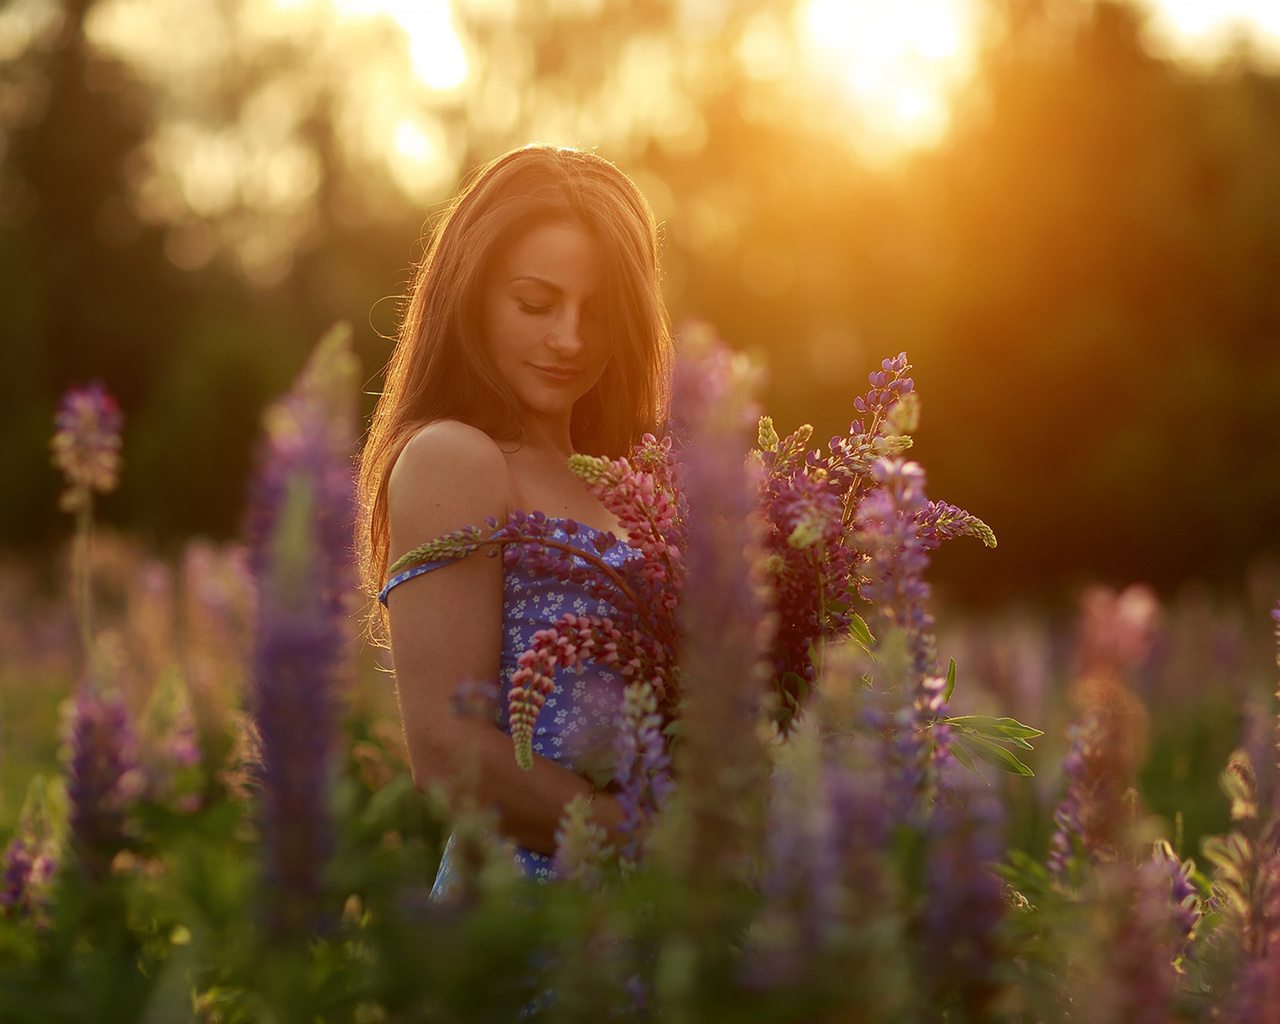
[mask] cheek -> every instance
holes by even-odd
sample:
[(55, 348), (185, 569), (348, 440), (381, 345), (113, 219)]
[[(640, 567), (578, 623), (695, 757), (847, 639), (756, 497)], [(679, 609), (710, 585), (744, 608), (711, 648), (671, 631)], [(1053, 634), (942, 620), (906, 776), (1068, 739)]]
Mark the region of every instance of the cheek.
[(490, 356), (497, 359), (510, 350), (516, 338), (517, 321), (502, 304), (490, 304), (485, 308), (481, 324), (483, 343)]

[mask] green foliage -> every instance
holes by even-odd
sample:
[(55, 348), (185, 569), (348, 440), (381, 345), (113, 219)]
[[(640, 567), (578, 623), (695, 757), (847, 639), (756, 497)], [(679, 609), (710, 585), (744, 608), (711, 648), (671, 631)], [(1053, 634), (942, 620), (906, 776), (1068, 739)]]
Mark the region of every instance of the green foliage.
[[(958, 716), (943, 719), (952, 730), (953, 753), (967, 767), (974, 768), (974, 757), (1003, 771), (1022, 776), (1033, 776), (1034, 772), (1008, 747), (1031, 750), (1030, 738), (1042, 735), (1041, 730), (1026, 726), (1010, 718), (994, 718), (986, 716)], [(948, 676), (948, 686), (953, 687), (954, 660)]]

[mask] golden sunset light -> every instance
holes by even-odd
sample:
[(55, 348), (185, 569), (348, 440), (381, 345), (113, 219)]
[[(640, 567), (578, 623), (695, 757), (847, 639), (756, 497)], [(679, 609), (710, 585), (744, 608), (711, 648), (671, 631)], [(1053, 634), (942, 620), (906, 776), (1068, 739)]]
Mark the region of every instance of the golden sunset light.
[(1149, 7), (1152, 13), (1151, 32), (1154, 44), (1174, 55), (1195, 62), (1212, 62), (1230, 54), (1233, 48), (1243, 44), (1251, 49), (1255, 55), (1271, 62), (1280, 61), (1280, 4), (1273, 0), (1160, 0)]
[(969, 75), (977, 35), (973, 7), (967, 0), (919, 0), (915, 4), (887, 5), (871, 0), (812, 0), (800, 10), (808, 46), (822, 75), (835, 77), (849, 98), (874, 148), (900, 149), (936, 141), (946, 129), (950, 93)]
[[(888, 5), (877, 0), (807, 0), (797, 6), (798, 37), (803, 51), (796, 58), (822, 83), (836, 82), (855, 120), (860, 147), (870, 156), (883, 158), (938, 142), (948, 127), (953, 93), (970, 77), (983, 28), (982, 5), (970, 0), (921, 0)], [(1190, 62), (1212, 63), (1244, 39), (1259, 55), (1280, 54), (1280, 5), (1271, 0), (1152, 0), (1150, 34), (1153, 48)], [(464, 86), (470, 72), (465, 47), (454, 28), (449, 0), (329, 0), (339, 20), (389, 18), (406, 34), (414, 74), (428, 87), (447, 91)], [(396, 132), (393, 160), (420, 165), (430, 157), (421, 130), (404, 126)], [(282, 6), (307, 6), (311, 0), (274, 0)], [(463, 6), (474, 6), (483, 0), (459, 0)], [(686, 7), (697, 7), (702, 0), (687, 0)]]
[[(452, 24), (449, 0), (333, 0), (334, 6), (341, 17), (351, 18), (384, 16), (392, 19), (402, 27), (408, 38), (410, 55), (414, 72), (421, 81), (432, 88), (446, 90), (458, 87), (467, 77), (468, 65), (465, 53)], [(397, 150), (401, 148), (398, 139)]]

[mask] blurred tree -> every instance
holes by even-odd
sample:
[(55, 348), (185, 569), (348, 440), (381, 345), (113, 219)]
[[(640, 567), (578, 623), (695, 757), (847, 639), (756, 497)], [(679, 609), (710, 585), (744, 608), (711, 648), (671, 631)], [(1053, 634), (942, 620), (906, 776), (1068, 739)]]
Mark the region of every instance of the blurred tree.
[(0, 454), (6, 498), (0, 505), (0, 535), (14, 541), (49, 537), (56, 484), (47, 448), (56, 396), (69, 382), (99, 375), (108, 381), (128, 412), (133, 412), (163, 369), (157, 358), (188, 293), (185, 281), (162, 256), (159, 234), (137, 221), (128, 204), (127, 168), (150, 128), (150, 102), (122, 65), (94, 53), (84, 39), (83, 23), (93, 0), (65, 3), (44, 25), (32, 24), (32, 44), (0, 70), (6, 100), (1, 128), (7, 143), (0, 173), (0, 305), (5, 311), (0, 327)]
[[(454, 19), (471, 44), (471, 78), (448, 92), (408, 84), (405, 43), (385, 24), (259, 23), (275, 7), (232, 0), (191, 0), (162, 31), (209, 39), (195, 74), (161, 45), (152, 57), (105, 44), (129, 32), (84, 29), (104, 3), (65, 0), (62, 20), (5, 66), (0, 204), (0, 353), (5, 359), (0, 460), (0, 540), (11, 545), (46, 537), (54, 483), (43, 449), (55, 393), (70, 380), (101, 373), (123, 397), (130, 431), (116, 518), (164, 537), (234, 531), (259, 408), (289, 380), (312, 340), (336, 318), (352, 319), (372, 390), (390, 348), (399, 294), (421, 249), (421, 226), (466, 169), (528, 139), (596, 146), (636, 176), (664, 224), (667, 291), (675, 316), (700, 315), (771, 365), (768, 404), (781, 425), (811, 420), (823, 435), (844, 430), (865, 375), (883, 355), (909, 350), (925, 401), (919, 451), (935, 496), (957, 501), (991, 521), (1002, 541), (996, 553), (952, 546), (937, 568), (967, 598), (996, 598), (1091, 577), (1173, 584), (1191, 575), (1237, 581), (1250, 557), (1279, 545), (1280, 479), (1268, 466), (1280, 447), (1280, 294), (1273, 284), (1280, 259), (1280, 78), (1247, 63), (1206, 74), (1150, 55), (1136, 7), (1079, 0), (996, 0), (976, 80), (958, 101), (950, 134), (933, 150), (870, 166), (859, 154), (855, 109), (807, 67), (794, 0), (706, 3), (659, 0), (456, 5)], [(437, 152), (433, 170), (399, 161), (406, 151)]]
[[(922, 354), (931, 381), (923, 440), (942, 491), (982, 509), (999, 531), (1009, 567), (995, 583), (1007, 595), (1015, 579), (1142, 578), (1169, 588), (1187, 577), (1238, 579), (1257, 552), (1277, 549), (1280, 479), (1269, 467), (1280, 451), (1280, 224), (1280, 80), (1244, 66), (1201, 76), (1152, 57), (1143, 49), (1141, 17), (1129, 6), (1037, 4), (987, 56), (982, 85), (986, 103), (959, 120), (949, 141), (918, 168), (915, 189), (930, 212), (931, 248), (949, 258), (918, 281), (939, 313)], [(1066, 5), (1076, 16), (1071, 31), (1053, 33), (1051, 17)], [(957, 553), (957, 569), (973, 554)]]

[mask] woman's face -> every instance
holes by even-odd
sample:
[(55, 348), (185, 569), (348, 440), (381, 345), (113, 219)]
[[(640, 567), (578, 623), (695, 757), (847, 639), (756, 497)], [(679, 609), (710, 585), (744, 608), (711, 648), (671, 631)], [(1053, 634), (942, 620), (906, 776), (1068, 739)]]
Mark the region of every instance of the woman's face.
[(499, 251), (486, 276), (482, 299), (482, 340), (495, 369), (514, 392), (528, 416), (552, 422), (569, 419), (574, 403), (596, 385), (612, 352), (606, 333), (601, 289), (600, 248), (593, 234), (577, 222), (556, 220), (533, 227)]

